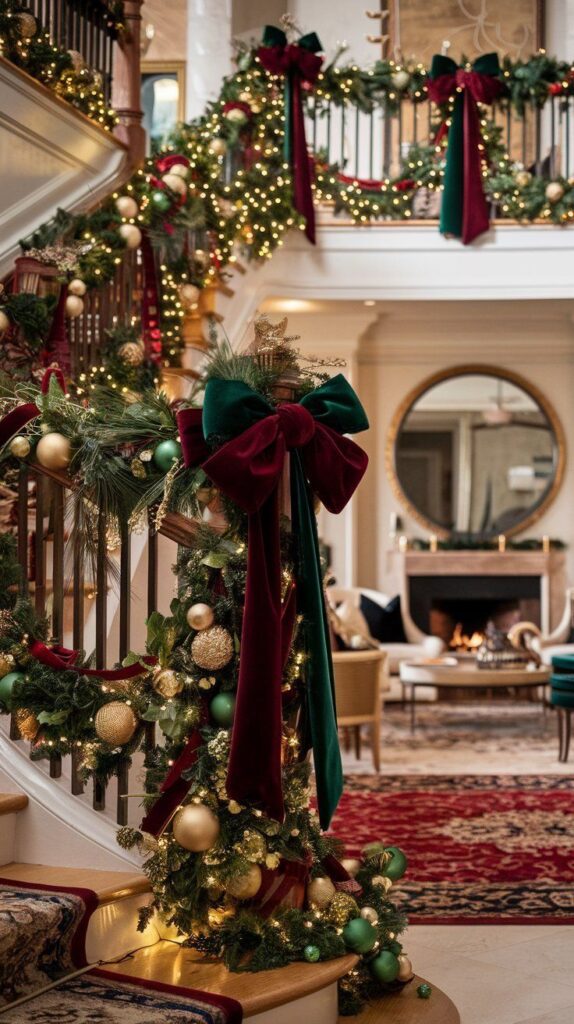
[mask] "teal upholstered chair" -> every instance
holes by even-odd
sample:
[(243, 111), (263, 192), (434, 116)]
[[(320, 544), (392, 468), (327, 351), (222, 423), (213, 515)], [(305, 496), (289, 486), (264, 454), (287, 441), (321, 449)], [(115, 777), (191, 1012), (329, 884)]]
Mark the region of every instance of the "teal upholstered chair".
[(568, 758), (571, 735), (571, 716), (574, 709), (574, 655), (555, 655), (552, 659), (552, 673), (550, 681), (551, 689), (550, 702), (558, 711), (559, 736), (559, 758), (560, 762), (566, 762)]

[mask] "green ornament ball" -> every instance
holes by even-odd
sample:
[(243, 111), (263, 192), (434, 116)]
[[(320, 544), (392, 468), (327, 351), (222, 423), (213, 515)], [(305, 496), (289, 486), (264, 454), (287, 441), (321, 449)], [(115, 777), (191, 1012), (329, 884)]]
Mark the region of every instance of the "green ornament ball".
[(407, 869), (408, 862), (406, 857), (402, 850), (395, 846), (385, 847), (385, 852), (391, 854), (391, 859), (385, 867), (383, 871), (383, 875), (389, 878), (393, 881), (396, 881), (403, 877)]
[(163, 472), (167, 472), (172, 468), (173, 464), (181, 458), (182, 454), (181, 444), (174, 440), (170, 439), (160, 442), (156, 447), (153, 454), (153, 460), (156, 467)]
[(399, 973), (400, 965), (396, 956), (390, 950), (384, 950), (370, 962), (370, 970), (376, 980), (380, 983), (389, 983), (395, 980)]
[(429, 999), (432, 993), (432, 988), (430, 984), (423, 982), (418, 987), (416, 991), (419, 998), (424, 999)]
[(23, 673), (17, 672), (11, 672), (0, 679), (0, 701), (8, 708), (10, 708), (12, 691), (15, 683), (25, 678)]
[(172, 204), (172, 200), (165, 191), (159, 189), (151, 193), (151, 201), (159, 212), (167, 212), (170, 208)]
[(377, 940), (377, 931), (373, 925), (365, 919), (358, 917), (350, 920), (343, 930), (342, 936), (346, 946), (354, 952), (359, 953), (367, 953), (372, 950)]
[(392, 940), (388, 943), (388, 947), (391, 952), (398, 956), (402, 951), (402, 944), (396, 940)]
[(320, 950), (316, 945), (310, 944), (304, 947), (303, 953), (304, 957), (307, 962), (313, 963), (317, 962), (320, 958)]
[(215, 696), (210, 703), (210, 714), (217, 724), (228, 729), (233, 723), (236, 699), (234, 693), (228, 692), (222, 692)]

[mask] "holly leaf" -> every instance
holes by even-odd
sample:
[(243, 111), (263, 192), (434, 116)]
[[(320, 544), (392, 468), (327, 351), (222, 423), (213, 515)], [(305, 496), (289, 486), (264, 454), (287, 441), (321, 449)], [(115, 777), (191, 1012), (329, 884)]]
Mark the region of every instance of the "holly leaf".
[(39, 724), (44, 725), (60, 725), (68, 718), (69, 712), (68, 710), (63, 710), (61, 711), (53, 711), (55, 712), (41, 711), (37, 716)]
[(216, 569), (220, 569), (226, 566), (229, 561), (229, 555), (223, 552), (210, 551), (201, 561), (201, 564), (205, 565), (210, 568)]

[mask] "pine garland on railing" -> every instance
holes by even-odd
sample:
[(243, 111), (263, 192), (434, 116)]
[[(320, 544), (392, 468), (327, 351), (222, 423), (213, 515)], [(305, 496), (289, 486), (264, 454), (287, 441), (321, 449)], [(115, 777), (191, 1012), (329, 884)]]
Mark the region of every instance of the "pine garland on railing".
[[(111, 131), (119, 121), (115, 113), (105, 102), (100, 71), (87, 67), (81, 54), (76, 51), (67, 50), (53, 42), (50, 34), (24, 4), (15, 3), (11, 0), (0, 0), (0, 54), (56, 93), (107, 131)], [(110, 12), (110, 28), (119, 29), (121, 23), (117, 18), (117, 13)]]

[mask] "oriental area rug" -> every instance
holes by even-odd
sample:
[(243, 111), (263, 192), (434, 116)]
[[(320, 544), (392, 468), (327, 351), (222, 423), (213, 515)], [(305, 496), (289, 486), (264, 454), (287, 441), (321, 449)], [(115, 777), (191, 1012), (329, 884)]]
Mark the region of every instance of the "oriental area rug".
[(113, 1024), (217, 1024), (241, 1024), (242, 1012), (240, 1004), (232, 999), (140, 979), (126, 978), (105, 971), (95, 970), (63, 982), (55, 988), (41, 994), (38, 998), (9, 1009), (2, 1016), (2, 1021), (8, 1024)]
[(403, 849), (410, 863), (406, 874), (393, 890), (412, 923), (445, 924), (574, 924), (574, 784), (567, 776), (537, 775), (372, 775), (347, 775), (344, 793), (331, 829), (345, 844), (347, 857), (357, 855), (364, 844), (377, 838)]

